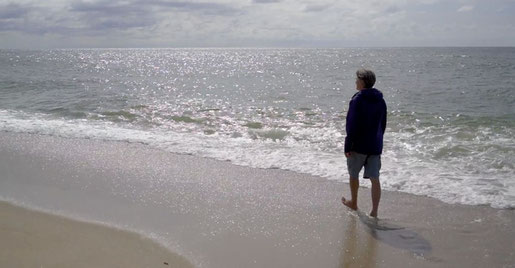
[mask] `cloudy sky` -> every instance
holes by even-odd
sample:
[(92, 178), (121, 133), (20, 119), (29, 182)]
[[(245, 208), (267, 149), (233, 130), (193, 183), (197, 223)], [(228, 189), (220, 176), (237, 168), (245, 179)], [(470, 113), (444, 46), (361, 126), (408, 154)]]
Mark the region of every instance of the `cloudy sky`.
[(0, 48), (136, 47), (355, 47), (398, 46), (515, 46), (515, 0), (122, 0), (0, 0)]

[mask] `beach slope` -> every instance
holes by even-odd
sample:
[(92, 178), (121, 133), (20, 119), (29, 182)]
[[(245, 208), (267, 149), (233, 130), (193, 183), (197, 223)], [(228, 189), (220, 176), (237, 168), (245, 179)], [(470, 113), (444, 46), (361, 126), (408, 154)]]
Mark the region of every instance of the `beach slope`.
[(0, 267), (121, 267), (193, 267), (187, 260), (171, 252), (167, 249), (153, 241), (138, 234), (95, 224), (76, 221), (61, 217), (38, 212), (14, 206), (0, 201)]
[[(361, 188), (359, 199), (360, 212), (351, 211), (341, 204), (341, 195), (349, 196), (348, 185), (342, 182), (278, 169), (257, 169), (190, 155), (179, 155), (134, 143), (65, 138), (4, 132), (0, 134), (0, 199), (74, 218), (102, 223), (137, 232), (156, 241), (198, 267), (514, 267), (515, 229), (515, 211), (494, 209), (489, 207), (448, 204), (431, 198), (384, 190), (378, 220), (369, 218), (370, 194), (367, 188)], [(164, 262), (173, 263), (181, 258), (134, 234), (100, 226), (80, 223), (17, 208), (3, 204), (0, 208), (0, 267), (32, 266), (42, 261), (54, 267), (64, 266), (117, 267), (165, 267)]]

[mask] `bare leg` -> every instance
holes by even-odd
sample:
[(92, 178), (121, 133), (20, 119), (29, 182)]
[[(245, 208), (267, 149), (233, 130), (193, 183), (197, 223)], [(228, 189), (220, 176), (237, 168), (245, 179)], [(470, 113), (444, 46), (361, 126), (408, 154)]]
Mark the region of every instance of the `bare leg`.
[(350, 186), (351, 194), (351, 200), (346, 200), (343, 196), (342, 199), (342, 203), (348, 207), (354, 210), (356, 210), (358, 209), (357, 205), (357, 201), (359, 185), (359, 179), (355, 178), (350, 178), (349, 182)]
[(378, 209), (379, 204), (381, 196), (381, 188), (379, 179), (377, 179), (371, 178), (370, 180), (372, 184), (371, 190), (372, 202), (373, 207), (371, 212), (370, 215), (370, 216), (375, 217), (377, 217)]

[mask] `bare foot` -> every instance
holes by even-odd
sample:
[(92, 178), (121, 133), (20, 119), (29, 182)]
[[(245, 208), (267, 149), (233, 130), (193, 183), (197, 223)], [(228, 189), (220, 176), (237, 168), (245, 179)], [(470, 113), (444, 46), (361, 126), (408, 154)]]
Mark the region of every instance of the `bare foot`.
[(377, 218), (377, 210), (376, 212), (372, 211), (370, 214), (371, 217)]
[(346, 200), (343, 196), (342, 198), (342, 203), (346, 206), (353, 210), (357, 210), (358, 209), (356, 204), (353, 204), (353, 202), (349, 200)]

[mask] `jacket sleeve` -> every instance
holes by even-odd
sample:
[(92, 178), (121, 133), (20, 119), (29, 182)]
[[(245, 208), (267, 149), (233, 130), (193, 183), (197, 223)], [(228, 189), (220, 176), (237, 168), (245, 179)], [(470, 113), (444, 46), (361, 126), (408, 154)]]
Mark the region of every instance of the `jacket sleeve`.
[(346, 135), (344, 148), (344, 152), (351, 152), (352, 150), (353, 145), (357, 130), (358, 114), (359, 114), (357, 110), (357, 98), (352, 97), (354, 98), (350, 101), (349, 108), (346, 118)]
[(382, 132), (384, 136), (384, 134), (386, 129), (387, 121), (387, 108), (386, 104), (383, 99), (384, 108), (383, 112), (384, 114), (383, 113), (382, 126)]

